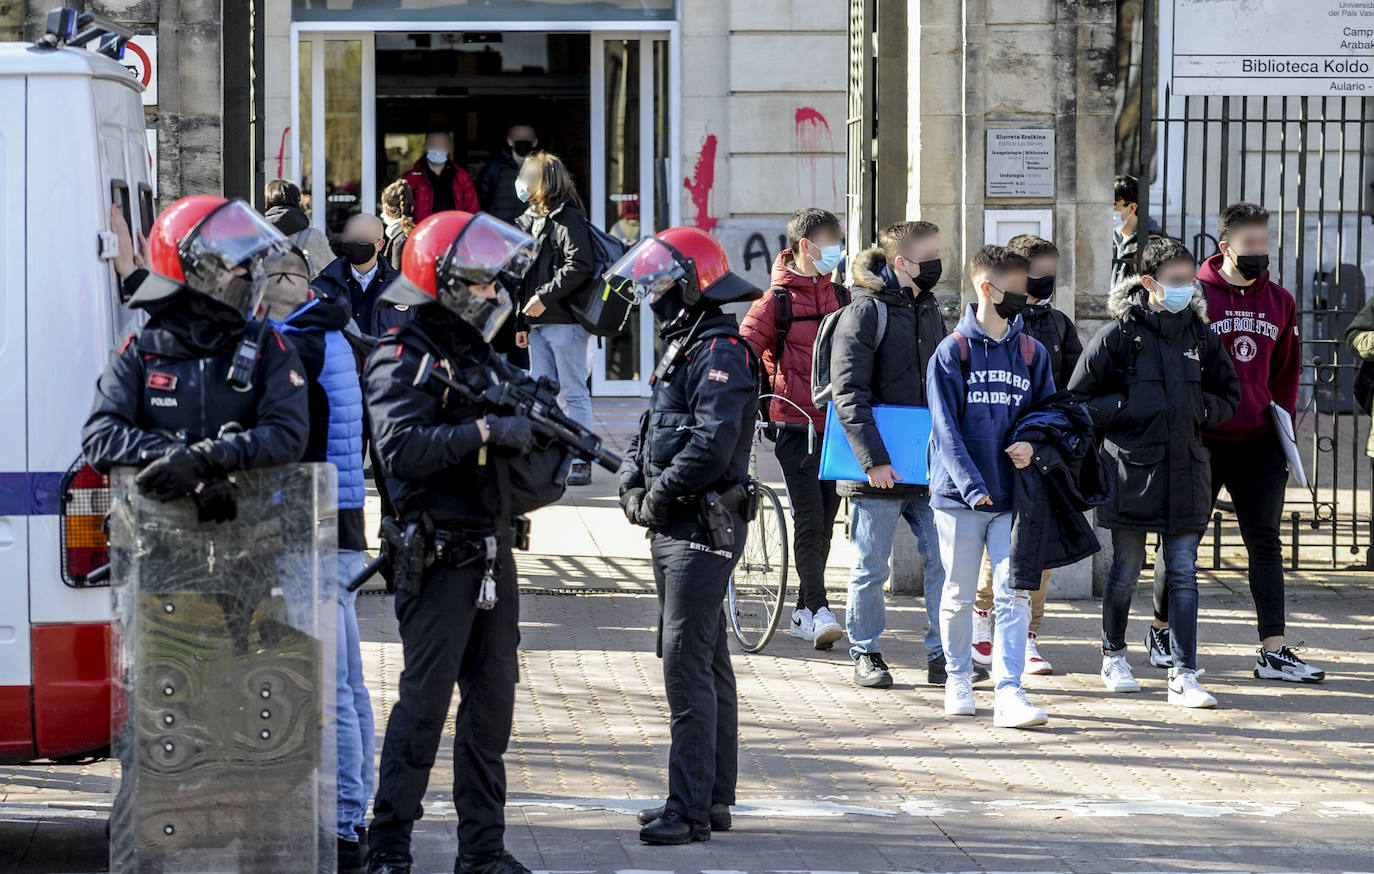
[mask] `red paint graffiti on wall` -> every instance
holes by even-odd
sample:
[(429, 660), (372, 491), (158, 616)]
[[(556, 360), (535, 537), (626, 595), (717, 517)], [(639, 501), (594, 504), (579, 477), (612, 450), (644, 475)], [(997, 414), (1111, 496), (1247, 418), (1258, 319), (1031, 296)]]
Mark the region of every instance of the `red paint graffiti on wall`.
[(277, 173), (276, 178), (280, 179), (284, 178), (284, 160), (287, 140), (291, 127), (287, 126), (283, 130), (280, 141), (279, 151), (277, 157)]
[(718, 226), (718, 219), (710, 215), (710, 198), (714, 182), (714, 169), (717, 145), (716, 135), (708, 133), (703, 140), (702, 146), (694, 166), (693, 176), (684, 180), (684, 186), (689, 193), (696, 212), (693, 222), (697, 227), (710, 232)]
[(811, 192), (802, 191), (802, 174), (798, 174), (798, 193), (804, 198), (809, 194), (810, 203), (818, 202), (823, 173), (821, 162), (825, 159), (830, 178), (831, 204), (838, 209), (838, 191), (836, 181), (833, 140), (831, 130), (825, 117), (816, 108), (803, 106), (798, 108), (795, 113), (796, 150), (801, 156), (800, 161), (810, 170)]

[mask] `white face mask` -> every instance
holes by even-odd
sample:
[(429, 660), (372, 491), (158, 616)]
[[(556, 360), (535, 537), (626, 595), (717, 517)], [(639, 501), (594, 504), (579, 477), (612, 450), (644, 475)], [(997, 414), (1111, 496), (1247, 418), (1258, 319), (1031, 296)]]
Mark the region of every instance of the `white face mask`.
[(432, 149), (426, 150), (426, 158), (429, 163), (439, 165), (447, 163), (449, 155), (446, 150)]
[(1113, 230), (1119, 232), (1124, 228), (1125, 219), (1121, 212), (1114, 211), (1112, 215)]
[(523, 179), (517, 177), (514, 184), (516, 195), (521, 202), (527, 202), (530, 200), (531, 192), (528, 186)]

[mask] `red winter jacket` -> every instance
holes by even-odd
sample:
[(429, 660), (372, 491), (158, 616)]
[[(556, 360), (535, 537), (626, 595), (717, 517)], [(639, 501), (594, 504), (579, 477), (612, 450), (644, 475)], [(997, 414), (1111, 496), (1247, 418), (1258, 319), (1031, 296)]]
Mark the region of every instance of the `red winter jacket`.
[[(771, 279), (772, 288), (752, 304), (741, 325), (741, 335), (760, 357), (777, 393), (797, 404), (807, 413), (805, 417), (793, 406), (775, 398), (770, 401), (769, 417), (773, 421), (806, 423), (808, 415), (818, 431), (824, 427), (824, 418), (811, 401), (811, 373), (812, 351), (819, 328), (819, 317), (835, 311), (841, 306), (830, 276), (806, 277), (790, 269), (792, 251), (787, 249), (779, 254), (773, 265)], [(780, 366), (776, 359), (778, 329), (777, 322), (777, 298), (774, 289), (784, 287), (789, 294), (792, 322), (787, 332)], [(802, 316), (810, 319), (798, 321)]]
[(1207, 430), (1206, 436), (1217, 439), (1247, 439), (1273, 427), (1269, 406), (1271, 400), (1292, 414), (1296, 406), (1301, 360), (1301, 343), (1294, 298), (1289, 291), (1271, 281), (1267, 270), (1249, 288), (1239, 288), (1230, 284), (1219, 271), (1224, 255), (1218, 254), (1206, 260), (1199, 269), (1198, 277), (1206, 296), (1210, 327), (1221, 339), (1222, 345), (1233, 362), (1241, 383), (1241, 401), (1234, 417), (1216, 428)]
[[(434, 213), (434, 193), (429, 175), (425, 170), (426, 159), (422, 156), (403, 178), (415, 193), (414, 221), (418, 223)], [(454, 165), (453, 198), (456, 209), (473, 213), (479, 212), (480, 208), (474, 184), (466, 170)]]

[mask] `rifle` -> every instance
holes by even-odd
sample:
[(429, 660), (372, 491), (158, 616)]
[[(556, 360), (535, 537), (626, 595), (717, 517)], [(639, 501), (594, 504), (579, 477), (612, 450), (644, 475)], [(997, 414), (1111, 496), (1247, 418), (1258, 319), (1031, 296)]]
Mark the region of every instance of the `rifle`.
[(463, 397), (467, 401), (497, 408), (530, 419), (534, 432), (545, 438), (556, 440), (570, 449), (576, 457), (590, 458), (609, 472), (618, 472), (621, 462), (619, 457), (604, 448), (601, 438), (589, 429), (569, 418), (557, 405), (558, 385), (546, 378), (519, 383), (500, 373), (492, 366), (475, 366), (459, 372), (459, 378), (450, 377), (429, 352), (422, 355), (413, 384), (418, 387), (431, 380)]

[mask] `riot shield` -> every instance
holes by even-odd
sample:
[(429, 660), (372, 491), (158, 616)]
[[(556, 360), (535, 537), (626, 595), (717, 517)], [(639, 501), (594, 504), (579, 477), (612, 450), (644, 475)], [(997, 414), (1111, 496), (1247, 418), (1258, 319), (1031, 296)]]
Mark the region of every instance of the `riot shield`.
[(242, 472), (231, 477), (237, 488), (238, 520), (221, 524), (199, 522), (192, 499), (162, 503), (139, 496), (131, 468), (115, 471), (110, 519), (115, 680), (114, 749), (122, 770), (111, 818), (111, 871), (125, 874), (200, 872), (247, 874), (312, 874), (335, 871), (335, 625), (337, 589), (336, 470), (329, 464), (311, 464)]

